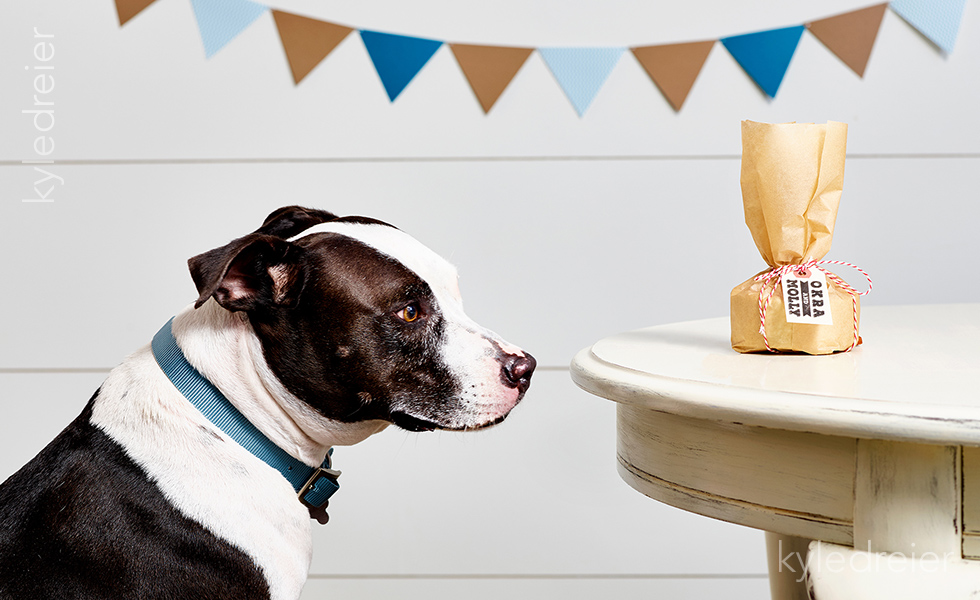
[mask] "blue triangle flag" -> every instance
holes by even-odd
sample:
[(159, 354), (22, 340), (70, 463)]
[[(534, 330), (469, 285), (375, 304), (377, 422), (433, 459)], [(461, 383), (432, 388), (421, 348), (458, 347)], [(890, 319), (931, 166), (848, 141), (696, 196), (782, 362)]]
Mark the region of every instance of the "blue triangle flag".
[(966, 0), (893, 0), (889, 7), (947, 54), (951, 53), (955, 44)]
[(361, 30), (360, 35), (390, 100), (394, 101), (402, 91), (425, 65), (444, 42), (393, 34)]
[(600, 89), (626, 49), (622, 47), (590, 47), (578, 48), (562, 47), (560, 48), (539, 48), (540, 53), (561, 87), (581, 118), (589, 107)]
[(728, 51), (749, 75), (770, 98), (775, 97), (804, 30), (804, 25), (795, 26), (729, 37), (720, 40)]
[(210, 58), (264, 13), (268, 11), (268, 7), (248, 0), (191, 0), (193, 8), (206, 53), (206, 57)]

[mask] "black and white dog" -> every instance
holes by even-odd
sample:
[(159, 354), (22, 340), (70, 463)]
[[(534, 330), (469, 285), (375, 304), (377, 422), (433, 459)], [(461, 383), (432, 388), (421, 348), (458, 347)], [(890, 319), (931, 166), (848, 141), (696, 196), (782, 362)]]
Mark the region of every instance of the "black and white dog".
[(469, 320), (462, 309), (454, 267), (393, 226), (365, 218), (341, 218), (324, 211), (288, 206), (273, 213), (257, 231), (187, 261), (200, 296), (145, 346), (112, 371), (78, 418), (29, 463), (0, 486), (0, 599), (235, 599), (296, 600), (303, 588), (311, 558), (310, 515), (320, 513), (337, 481), (327, 455), (332, 446), (355, 444), (391, 424), (413, 431), (478, 429), (499, 423), (526, 393), (535, 359)]

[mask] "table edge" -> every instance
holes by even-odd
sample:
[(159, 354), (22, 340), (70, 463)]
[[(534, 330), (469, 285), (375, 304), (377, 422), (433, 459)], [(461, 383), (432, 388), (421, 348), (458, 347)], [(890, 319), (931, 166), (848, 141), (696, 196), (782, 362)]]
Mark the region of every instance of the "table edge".
[[(643, 406), (652, 410), (691, 417), (772, 428), (860, 438), (897, 440), (937, 444), (980, 445), (980, 408), (968, 411), (973, 418), (963, 419), (964, 407), (940, 407), (940, 414), (925, 415), (914, 412), (915, 406), (881, 401), (768, 390), (756, 390), (707, 382), (697, 382), (639, 371), (607, 362), (592, 352), (592, 346), (577, 352), (570, 365), (571, 379), (578, 387), (594, 395), (620, 403)], [(792, 412), (786, 408), (786, 397), (798, 400)]]

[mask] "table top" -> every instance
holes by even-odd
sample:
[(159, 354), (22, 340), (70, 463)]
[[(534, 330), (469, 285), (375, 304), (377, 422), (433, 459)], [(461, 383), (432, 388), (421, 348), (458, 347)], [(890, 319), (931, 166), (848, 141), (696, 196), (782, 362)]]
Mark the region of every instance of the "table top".
[(762, 354), (740, 354), (731, 349), (728, 317), (653, 327), (611, 336), (580, 352), (571, 363), (572, 379), (586, 391), (614, 401), (645, 406), (655, 410), (692, 417), (832, 435), (980, 446), (980, 304), (863, 307), (861, 318), (862, 345), (851, 352), (822, 356)]

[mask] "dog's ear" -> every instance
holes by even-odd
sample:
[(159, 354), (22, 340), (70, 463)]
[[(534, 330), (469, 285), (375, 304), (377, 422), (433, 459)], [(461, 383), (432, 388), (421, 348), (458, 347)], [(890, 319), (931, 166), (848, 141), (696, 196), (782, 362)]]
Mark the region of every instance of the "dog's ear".
[(333, 220), (338, 217), (334, 214), (323, 210), (306, 208), (298, 206), (288, 206), (279, 209), (270, 214), (260, 228), (254, 232), (279, 237), (285, 239), (295, 236), (314, 225)]
[(249, 311), (264, 307), (289, 306), (295, 303), (303, 284), (302, 249), (279, 237), (260, 233), (252, 233), (221, 247), (190, 258), (187, 263), (200, 296), (195, 303), (195, 309), (212, 297), (223, 307), (232, 311)]

